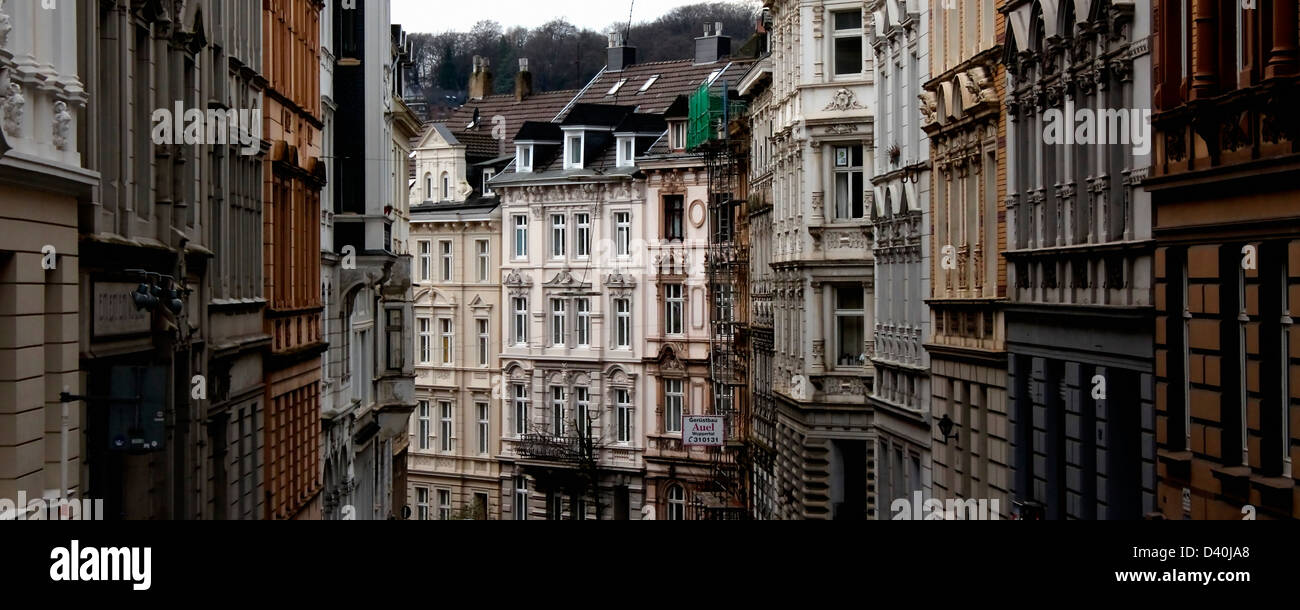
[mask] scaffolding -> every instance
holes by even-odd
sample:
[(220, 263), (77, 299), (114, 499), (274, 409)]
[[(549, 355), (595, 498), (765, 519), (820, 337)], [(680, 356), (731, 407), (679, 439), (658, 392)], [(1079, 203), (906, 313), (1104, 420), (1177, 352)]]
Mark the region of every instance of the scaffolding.
[(696, 514), (705, 519), (742, 519), (750, 516), (749, 469), (749, 414), (747, 341), (748, 299), (748, 252), (744, 241), (746, 178), (745, 165), (747, 138), (732, 137), (746, 110), (744, 102), (732, 98), (725, 69), (691, 95), (688, 148), (704, 156), (709, 188), (709, 238), (706, 260), (711, 327), (710, 372), (714, 414), (724, 417), (727, 445), (710, 451), (712, 489)]

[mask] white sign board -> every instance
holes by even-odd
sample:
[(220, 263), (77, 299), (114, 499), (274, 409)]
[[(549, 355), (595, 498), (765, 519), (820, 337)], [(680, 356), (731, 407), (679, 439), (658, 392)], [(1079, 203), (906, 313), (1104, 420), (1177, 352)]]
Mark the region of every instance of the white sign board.
[(724, 445), (724, 416), (683, 416), (683, 446), (694, 446), (719, 447)]

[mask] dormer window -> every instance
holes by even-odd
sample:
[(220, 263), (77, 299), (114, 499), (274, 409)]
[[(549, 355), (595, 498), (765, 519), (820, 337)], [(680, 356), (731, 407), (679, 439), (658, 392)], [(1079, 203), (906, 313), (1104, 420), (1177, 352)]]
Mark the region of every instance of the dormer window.
[(676, 151), (681, 151), (685, 149), (686, 145), (686, 121), (673, 121), (669, 123), (669, 144), (670, 148)]
[(620, 137), (617, 141), (617, 167), (631, 167), (635, 165), (635, 138), (629, 137)]
[(578, 169), (583, 169), (584, 165), (584, 137), (580, 134), (566, 136), (565, 143), (565, 170)]
[(484, 196), (489, 196), (493, 194), (489, 184), (489, 181), (493, 178), (494, 174), (493, 169), (484, 169), (482, 176), (482, 186), (481, 191)]
[(531, 173), (533, 170), (533, 147), (530, 145), (521, 145), (517, 147), (517, 167), (516, 171), (520, 173)]

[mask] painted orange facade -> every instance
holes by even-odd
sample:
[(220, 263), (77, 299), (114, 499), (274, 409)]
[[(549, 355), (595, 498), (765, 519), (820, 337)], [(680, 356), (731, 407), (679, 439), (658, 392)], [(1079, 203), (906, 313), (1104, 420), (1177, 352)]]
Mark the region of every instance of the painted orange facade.
[(322, 123), (320, 116), (320, 4), (311, 0), (267, 0), (263, 2), (264, 73), (269, 81), (264, 95), (264, 141), (271, 146), (264, 169), (264, 208), (263, 221), (265, 297), (269, 301), (263, 326), (272, 339), (271, 354), (266, 366), (266, 410), (264, 456), (267, 519), (320, 519), (321, 464), (320, 355), (327, 347), (321, 330), (323, 305), (319, 288), (320, 266), (320, 194), (326, 179), (321, 153)]

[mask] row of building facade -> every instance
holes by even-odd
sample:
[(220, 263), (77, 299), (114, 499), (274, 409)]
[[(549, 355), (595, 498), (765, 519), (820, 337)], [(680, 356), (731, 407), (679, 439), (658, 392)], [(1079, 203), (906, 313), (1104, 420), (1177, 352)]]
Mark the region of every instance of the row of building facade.
[(103, 498), (109, 519), (237, 519), (394, 518), (401, 514), (407, 415), (413, 410), (414, 367), (404, 333), (413, 325), (408, 259), (402, 257), (398, 240), (408, 206), (405, 176), (395, 176), (418, 124), (400, 99), (402, 67), (408, 54), (401, 28), (389, 25), (387, 1), (356, 7), (316, 0), (87, 2), (0, 4), (0, 76), (4, 134), (0, 151), (4, 278), (0, 426), (0, 498)]
[[(617, 36), (611, 38), (608, 65), (580, 92), (533, 93), (525, 61), (513, 96), (477, 95), (449, 121), (431, 125), (413, 149), (411, 253), (415, 257), (417, 385), (407, 492), (418, 518), (633, 518), (887, 519), (910, 516), (914, 499), (988, 500), (998, 517), (1028, 519), (1295, 518), (1300, 512), (1292, 462), (1300, 445), (1300, 348), (1292, 338), (1291, 302), (1300, 295), (1300, 208), (1294, 203), (1295, 121), (1284, 111), (1297, 95), (1297, 17), (1294, 2), (1228, 5), (1207, 1), (1012, 0), (767, 0), (754, 39), (737, 49), (709, 25), (689, 61), (641, 64)], [(724, 415), (728, 442), (721, 449), (682, 446), (681, 415)], [(473, 78), (489, 78), (491, 66), (479, 61)]]

